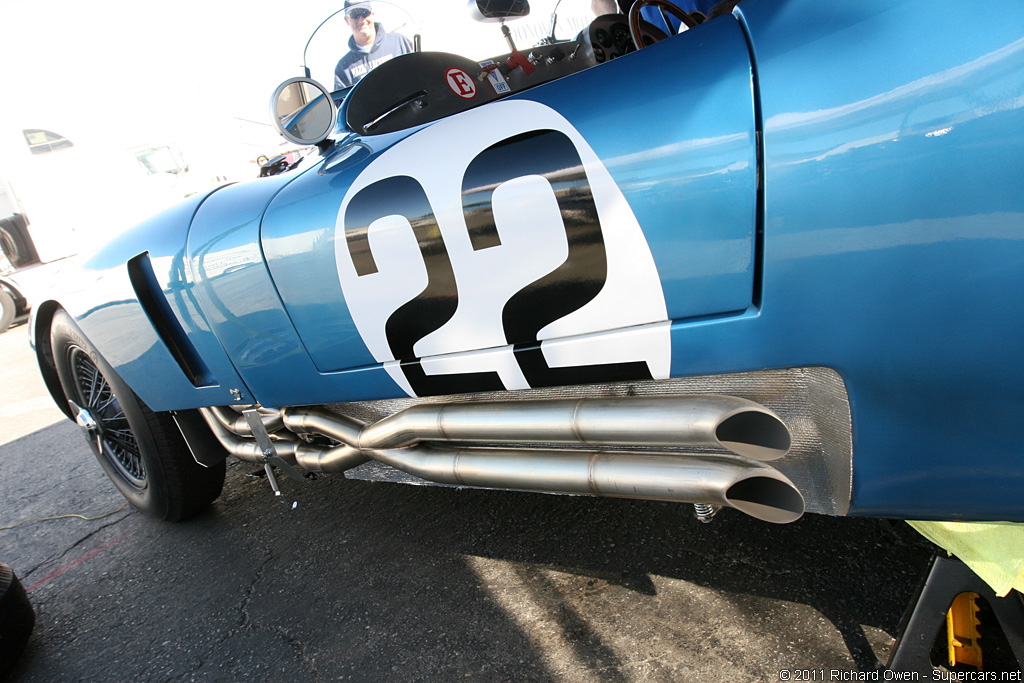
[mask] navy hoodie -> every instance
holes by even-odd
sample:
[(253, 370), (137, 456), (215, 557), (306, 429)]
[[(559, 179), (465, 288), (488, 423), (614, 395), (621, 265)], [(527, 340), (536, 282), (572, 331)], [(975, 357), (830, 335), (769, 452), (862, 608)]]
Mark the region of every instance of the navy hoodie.
[(376, 38), (369, 52), (360, 51), (352, 36), (349, 40), (349, 51), (338, 63), (335, 70), (335, 91), (353, 86), (372, 69), (396, 56), (412, 52), (412, 47), (409, 40), (404, 36), (400, 34), (385, 32), (381, 24), (375, 21)]

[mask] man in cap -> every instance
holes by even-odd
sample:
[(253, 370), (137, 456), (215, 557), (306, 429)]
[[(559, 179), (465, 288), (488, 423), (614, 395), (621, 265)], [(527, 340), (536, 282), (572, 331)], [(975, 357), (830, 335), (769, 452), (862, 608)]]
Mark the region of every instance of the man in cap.
[(372, 7), (369, 2), (357, 0), (345, 0), (345, 20), (352, 32), (352, 36), (349, 40), (349, 52), (339, 60), (335, 70), (335, 90), (353, 86), (372, 69), (396, 56), (412, 52), (412, 46), (409, 40), (400, 34), (386, 32), (380, 23), (375, 22)]

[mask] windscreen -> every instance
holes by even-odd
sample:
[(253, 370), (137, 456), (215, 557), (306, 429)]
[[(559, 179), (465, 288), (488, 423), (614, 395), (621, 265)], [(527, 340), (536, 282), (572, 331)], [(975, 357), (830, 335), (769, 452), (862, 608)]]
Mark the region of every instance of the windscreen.
[[(313, 78), (331, 90), (343, 89), (357, 82), (371, 69), (418, 43), (423, 51), (455, 53), (477, 61), (510, 53), (510, 48), (499, 23), (477, 23), (471, 19), (465, 2), (458, 0), (423, 0), (400, 3), (376, 0), (356, 6), (357, 12), (340, 10), (327, 18), (312, 36), (305, 50), (304, 63)], [(517, 48), (524, 52), (551, 39), (554, 12), (554, 41), (571, 40), (594, 19), (590, 0), (531, 0), (530, 16), (509, 20), (506, 25)], [(366, 26), (360, 24), (360, 19), (373, 25), (373, 43), (360, 46), (360, 39), (366, 41)], [(371, 13), (364, 19), (359, 9), (368, 9)]]

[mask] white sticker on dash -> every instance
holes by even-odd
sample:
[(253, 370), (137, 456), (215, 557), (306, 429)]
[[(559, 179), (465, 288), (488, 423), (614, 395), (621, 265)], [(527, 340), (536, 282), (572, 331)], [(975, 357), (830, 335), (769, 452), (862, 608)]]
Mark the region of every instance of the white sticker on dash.
[[(511, 93), (511, 89), (505, 80), (504, 77), (493, 60), (488, 60), (480, 63), (481, 68), (487, 71), (487, 78), (497, 94), (506, 94)], [(491, 66), (496, 67), (489, 70), (486, 68)]]

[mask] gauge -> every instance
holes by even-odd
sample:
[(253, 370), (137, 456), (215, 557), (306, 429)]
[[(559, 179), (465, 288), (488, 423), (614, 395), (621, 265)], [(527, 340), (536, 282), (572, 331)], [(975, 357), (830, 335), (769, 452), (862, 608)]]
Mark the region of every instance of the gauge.
[(597, 41), (605, 48), (611, 47), (612, 43), (612, 38), (606, 30), (602, 28), (598, 28), (595, 33)]
[(595, 60), (599, 63), (605, 61), (605, 54), (603, 50), (598, 47), (594, 47), (594, 54)]
[(620, 50), (626, 51), (628, 47), (632, 44), (632, 39), (628, 27), (624, 24), (618, 23), (614, 25), (612, 30), (614, 43)]

